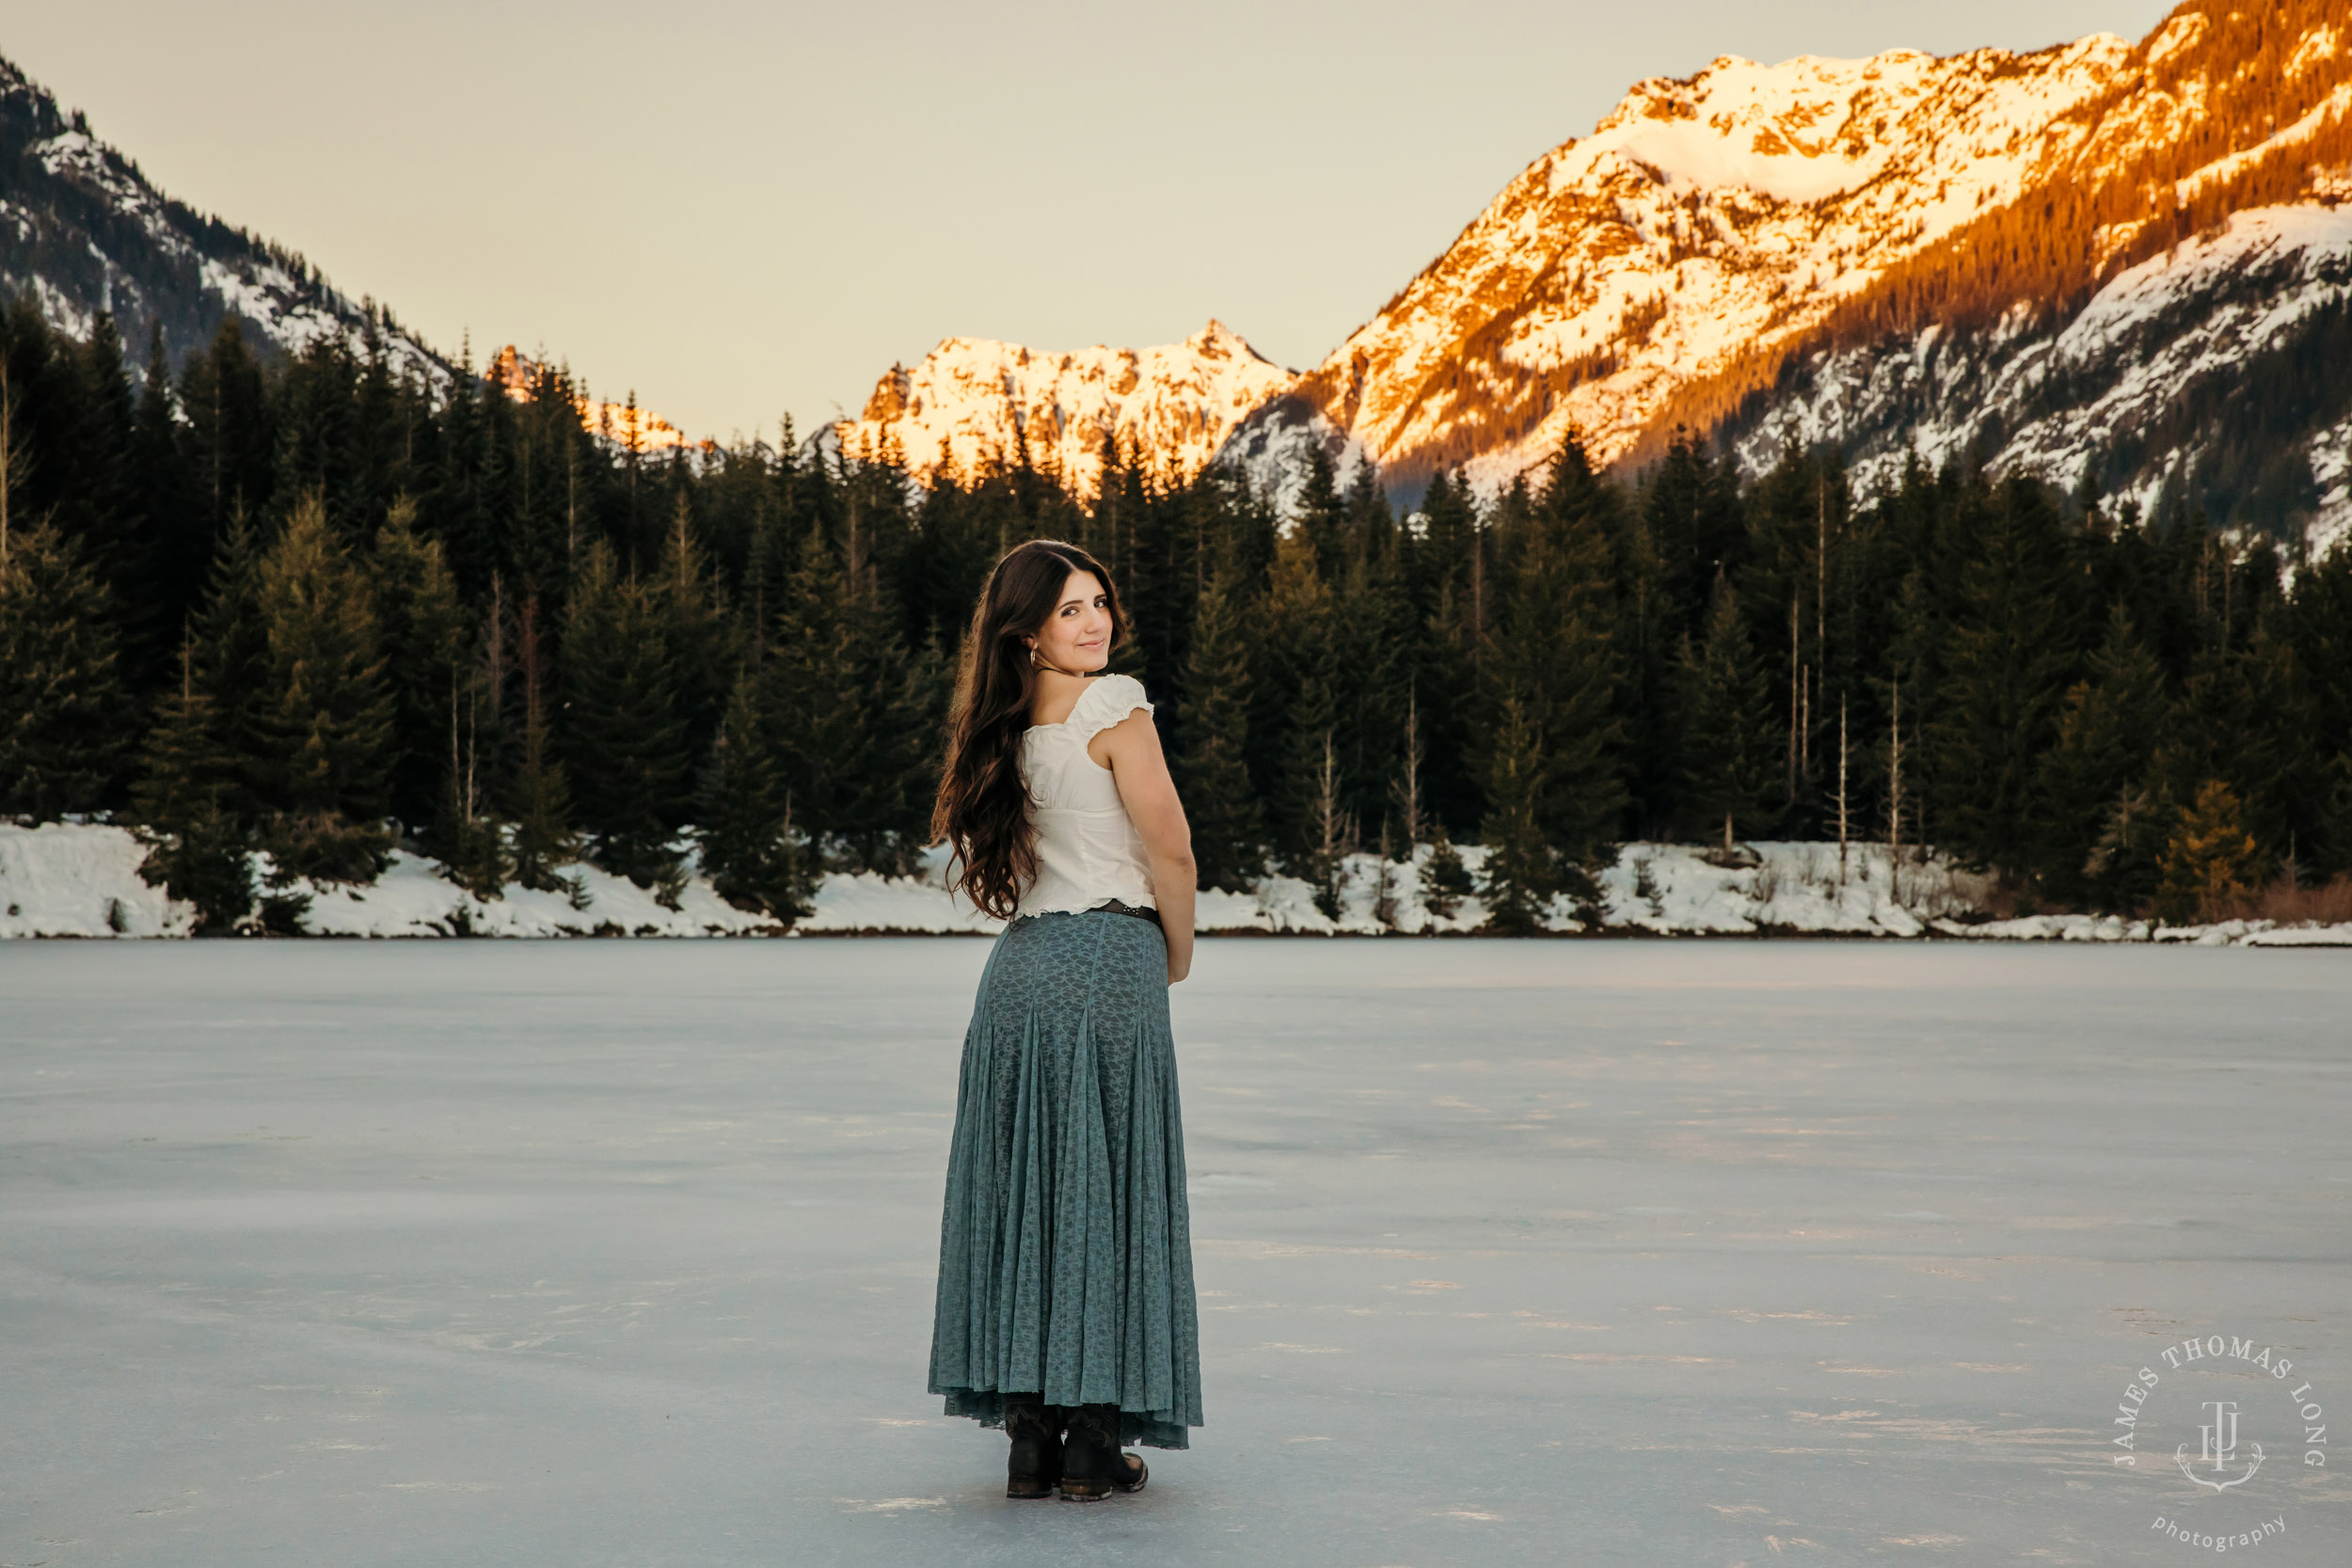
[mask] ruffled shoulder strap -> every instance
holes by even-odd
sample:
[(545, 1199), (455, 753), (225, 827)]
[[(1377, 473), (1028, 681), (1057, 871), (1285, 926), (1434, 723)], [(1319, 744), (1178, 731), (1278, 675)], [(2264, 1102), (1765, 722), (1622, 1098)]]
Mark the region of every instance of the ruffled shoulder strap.
[(1148, 700), (1140, 681), (1126, 674), (1104, 674), (1091, 680), (1069, 717), (1068, 727), (1082, 741), (1117, 723), (1137, 709), (1150, 713), (1154, 705)]

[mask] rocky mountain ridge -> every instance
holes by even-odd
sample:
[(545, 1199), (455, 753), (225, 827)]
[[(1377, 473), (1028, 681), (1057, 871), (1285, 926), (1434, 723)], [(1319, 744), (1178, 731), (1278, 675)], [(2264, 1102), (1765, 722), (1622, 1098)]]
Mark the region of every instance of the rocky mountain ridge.
[(1804, 332), (1898, 261), (1915, 254), (1990, 206), (2014, 203), (2028, 187), (2052, 127), (2120, 69), (2127, 46), (2104, 34), (2030, 57), (1990, 49), (1941, 59), (1904, 50), (1856, 62), (1802, 57), (1771, 67), (1723, 57), (1690, 80), (1643, 82), (1587, 138), (1564, 144), (1529, 166), (1443, 254), (1306, 378), (1295, 393), (1323, 428), (1353, 437), (1394, 482), (1457, 466), (1486, 490), (1531, 467), (1573, 427), (1604, 462), (1636, 447), (1675, 391), (1764, 340)]
[(136, 363), (157, 330), (174, 365), (209, 340), (228, 314), (238, 314), (257, 348), (296, 354), (324, 339), (342, 338), (359, 353), (377, 342), (398, 375), (416, 375), (441, 387), (451, 375), (451, 365), (373, 300), (353, 300), (327, 283), (301, 256), (163, 195), (123, 153), (96, 138), (81, 113), (61, 111), (54, 96), (0, 57), (0, 290), (34, 295), (51, 323), (86, 337), (100, 310), (109, 312)]
[(1106, 442), (1176, 477), (1189, 477), (1216, 458), (1243, 420), (1294, 385), (1296, 375), (1263, 359), (1239, 334), (1215, 319), (1182, 343), (1136, 350), (1097, 346), (1069, 353), (1043, 353), (991, 340), (948, 339), (911, 370), (897, 364), (881, 378), (859, 417), (828, 426), (824, 439), (854, 456), (892, 455), (922, 474), (940, 467), (968, 473), (989, 463), (1011, 461), (1019, 452), (1087, 493), (1099, 480)]
[[(2202, 506), (2209, 521), (2301, 534), (2315, 553), (2352, 532), (2352, 206), (2304, 205), (2256, 208), (2119, 275), (2068, 320), (2017, 310), (1988, 326), (1920, 331), (1807, 356), (1723, 432), (1744, 470), (1760, 472), (1788, 445), (1835, 447), (1848, 455), (1858, 488), (1871, 495), (1888, 490), (1914, 457), (1931, 466), (1971, 459), (2128, 502), (2143, 516), (2161, 515), (2173, 501)], [(2286, 430), (2258, 430), (2283, 410), (2291, 414)]]
[[(1318, 449), (1342, 471), (1365, 459), (1406, 499), (1437, 470), (1458, 470), (1488, 495), (1528, 472), (1572, 429), (1602, 462), (1639, 467), (1679, 427), (1727, 438), (1752, 473), (1790, 440), (1838, 445), (1877, 483), (1916, 451), (1931, 461), (1961, 455), (2134, 496), (2144, 507), (2204, 508), (2215, 521), (2339, 531), (2352, 517), (2343, 401), (2324, 373), (2254, 434), (2173, 405), (2265, 355), (2311, 357), (2334, 318), (2352, 248), (2342, 216), (2352, 195), (2352, 24), (2338, 0), (2287, 0), (2254, 12), (2188, 0), (2137, 44), (2104, 33), (2041, 52), (1890, 53), (1864, 60), (1719, 58), (1693, 77), (1642, 82), (1593, 132), (1536, 158), (1449, 246), (1321, 364), (1293, 379), (1261, 374), (1199, 402), (1196, 374), (1165, 351), (1089, 350), (1094, 363), (1134, 364), (1145, 385), (1123, 395), (1188, 433), (1181, 467), (1216, 460), (1287, 498)], [(895, 367), (862, 417), (835, 429), (928, 470), (946, 430), (956, 460), (1010, 449), (1034, 415), (1098, 447), (1100, 430), (1054, 386), (1005, 372), (1024, 349), (953, 341), (911, 371)], [(1263, 401), (1233, 418), (1234, 395), (1260, 388)]]
[[(0, 57), (0, 293), (31, 295), (51, 324), (86, 339), (102, 310), (110, 313), (135, 365), (142, 366), (150, 337), (160, 330), (168, 360), (176, 367), (213, 337), (229, 315), (241, 319), (249, 344), (259, 352), (298, 355), (324, 341), (341, 341), (359, 358), (380, 351), (397, 378), (419, 378), (439, 394), (469, 368), (445, 357), (373, 299), (354, 299), (334, 287), (299, 254), (189, 207), (159, 191), (134, 161), (95, 135), (84, 115), (60, 109), (53, 94)], [(584, 426), (619, 445), (657, 451), (696, 444), (680, 430), (632, 402), (617, 404), (577, 397)], [(542, 366), (509, 343), (481, 371), (514, 396), (526, 396)]]

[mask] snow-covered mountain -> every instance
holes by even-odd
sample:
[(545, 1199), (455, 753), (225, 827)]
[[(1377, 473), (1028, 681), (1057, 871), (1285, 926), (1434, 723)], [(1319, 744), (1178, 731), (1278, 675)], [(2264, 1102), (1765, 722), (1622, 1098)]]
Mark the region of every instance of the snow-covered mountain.
[(1052, 354), (993, 341), (954, 338), (944, 341), (912, 370), (897, 364), (881, 378), (859, 419), (837, 421), (823, 435), (850, 455), (896, 453), (919, 473), (946, 465), (962, 473), (1011, 458), (1025, 443), (1030, 460), (1087, 492), (1099, 480), (1105, 440), (1187, 478), (1214, 459), (1240, 420), (1294, 384), (1294, 374), (1268, 362), (1222, 322), (1214, 320), (1182, 343), (1136, 350), (1098, 347)]
[(100, 310), (110, 310), (135, 365), (143, 363), (150, 334), (159, 325), (174, 364), (209, 341), (227, 313), (240, 313), (260, 348), (297, 352), (322, 338), (341, 336), (361, 350), (373, 331), (399, 375), (417, 374), (441, 386), (451, 373), (447, 362), (371, 301), (354, 301), (329, 286), (302, 257), (162, 195), (129, 158), (94, 137), (83, 115), (61, 113), (53, 95), (0, 57), (0, 290), (34, 293), (51, 322), (84, 337)]
[[(378, 344), (397, 376), (416, 376), (443, 392), (459, 370), (371, 299), (355, 301), (328, 284), (302, 256), (166, 197), (120, 151), (95, 137), (82, 114), (62, 112), (52, 94), (0, 57), (0, 293), (33, 293), (49, 321), (80, 338), (87, 335), (100, 310), (110, 311), (135, 368), (143, 366), (149, 335), (159, 326), (174, 366), (209, 341), (228, 314), (239, 315), (255, 348), (295, 355), (322, 340), (342, 339), (359, 356)], [(598, 401), (575, 393), (584, 426), (615, 444), (651, 451), (702, 445), (658, 415), (634, 404)], [(507, 344), (482, 372), (517, 398), (527, 396), (543, 369), (537, 360)]]
[[(2244, 9), (2190, 0), (2137, 46), (2106, 34), (2027, 55), (1990, 49), (1942, 58), (1901, 50), (1857, 62), (1802, 57), (1771, 67), (1723, 57), (1691, 79), (1643, 82), (1594, 132), (1538, 158), (1425, 270), (1309, 375), (1237, 432), (1229, 461), (1276, 466), (1307, 444), (1358, 448), (1406, 491), (1438, 469), (1459, 467), (1486, 490), (1529, 468), (1574, 428), (1603, 461), (1640, 460), (1676, 426), (1738, 430), (1751, 468), (1789, 437), (1843, 439), (1883, 457), (1918, 438), (1942, 452), (1978, 439), (2005, 461), (2074, 482), (2087, 457), (2137, 447), (2108, 483), (2138, 491), (2199, 460), (2206, 432), (2182, 426), (2154, 446), (2139, 439), (2181, 377), (2245, 361), (2338, 297), (2352, 245), (2335, 210), (2352, 192), (2352, 19), (2341, 0), (2284, 0)], [(1896, 359), (1942, 367), (1924, 381), (1893, 370)], [(1845, 401), (1858, 377), (1875, 389), (1866, 408)]]
[[(1931, 467), (1974, 453), (1996, 470), (2026, 472), (2071, 490), (2088, 477), (2100, 491), (2127, 498), (2152, 516), (2173, 499), (2248, 522), (2300, 523), (2315, 551), (2352, 531), (2352, 206), (2309, 204), (2256, 208), (2119, 275), (2069, 319), (2016, 309), (1989, 326), (1948, 330), (1943, 326), (1817, 354), (1793, 363), (1783, 384), (1725, 431), (1745, 470), (1768, 467), (1786, 445), (1832, 445), (1850, 455), (1862, 492), (1883, 492), (1915, 453)], [(2284, 414), (2284, 432), (2258, 429)], [(2318, 375), (2295, 374), (2298, 358)]]
[(846, 437), (896, 440), (914, 467), (1006, 447), (1033, 410), (1053, 416), (1053, 450), (1082, 474), (1104, 429), (1183, 432), (1185, 466), (1222, 430), (1221, 460), (1286, 498), (1319, 447), (1343, 473), (1360, 455), (1408, 498), (1438, 469), (1458, 469), (1488, 494), (1540, 462), (1573, 429), (1602, 462), (1641, 464), (1680, 427), (1729, 437), (1752, 472), (1790, 440), (1837, 443), (1863, 463), (1866, 485), (1891, 476), (1915, 446), (1931, 460), (1967, 452), (2074, 485), (2089, 467), (2105, 489), (2210, 510), (2217, 522), (2352, 521), (2351, 376), (2285, 375), (2256, 432), (2217, 399), (2223, 383), (2265, 362), (2327, 358), (2352, 256), (2352, 17), (2342, 0), (2276, 0), (2256, 8), (2189, 0), (2137, 45), (2105, 33), (2030, 55), (1988, 49), (1945, 57), (1900, 50), (1867, 59), (1717, 60), (1692, 77), (1641, 82), (1594, 132), (1536, 158), (1437, 259), (1311, 372), (1291, 379), (1248, 356), (1248, 376), (1206, 376), (1184, 352), (1041, 356), (1010, 345), (949, 341), (913, 372), (894, 369)]
[(1575, 427), (1601, 460), (1616, 459), (1639, 443), (1677, 389), (1773, 340), (1798, 337), (1899, 261), (1918, 254), (1989, 207), (2017, 202), (2049, 157), (2051, 130), (2115, 76), (2130, 51), (2105, 34), (2035, 56), (1987, 50), (1944, 59), (1902, 50), (1865, 60), (1793, 59), (1772, 67), (1724, 56), (1691, 79), (1642, 82), (1589, 137), (1564, 144), (1534, 162), (1441, 255), (1308, 377), (1298, 392), (1326, 438), (1351, 437), (1396, 481), (1460, 466), (1485, 488), (1530, 467)]

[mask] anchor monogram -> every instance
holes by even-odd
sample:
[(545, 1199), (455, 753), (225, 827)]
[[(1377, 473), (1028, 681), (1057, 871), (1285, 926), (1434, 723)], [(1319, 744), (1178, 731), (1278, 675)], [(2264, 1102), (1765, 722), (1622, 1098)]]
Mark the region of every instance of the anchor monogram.
[[(2239, 1408), (2236, 1401), (2206, 1401), (2202, 1408), (2213, 1414), (2213, 1421), (2200, 1426), (2203, 1444), (2198, 1465), (2208, 1465), (2215, 1475), (2226, 1474), (2236, 1453)], [(2264, 1460), (2263, 1450), (2259, 1443), (2249, 1444), (2252, 1457), (2243, 1473), (2224, 1481), (2197, 1475), (2186, 1456), (2186, 1445), (2183, 1442), (2176, 1450), (2176, 1462), (2184, 1474), (2196, 1484), (2220, 1492), (2244, 1483), (2255, 1474)]]

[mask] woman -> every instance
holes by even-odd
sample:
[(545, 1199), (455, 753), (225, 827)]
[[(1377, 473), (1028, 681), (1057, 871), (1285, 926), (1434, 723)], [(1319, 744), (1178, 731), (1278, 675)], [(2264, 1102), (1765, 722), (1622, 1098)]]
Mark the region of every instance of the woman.
[(1008, 924), (989, 956), (964, 1045), (946, 1188), (930, 1384), (951, 1413), (1006, 1429), (1010, 1438), (1008, 1497), (1097, 1498), (1143, 1486), (1148, 1469), (1123, 1442), (1181, 1449), (1201, 1418), (1184, 1155), (1167, 988), (1186, 975), (1193, 947), (1194, 874), (1188, 831), (1139, 682), (1101, 673), (1126, 631), (1108, 576), (1083, 549), (1035, 539), (1005, 554), (988, 578), (964, 646), (932, 832), (951, 846), (949, 887)]

